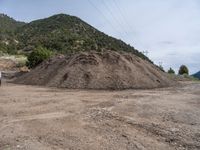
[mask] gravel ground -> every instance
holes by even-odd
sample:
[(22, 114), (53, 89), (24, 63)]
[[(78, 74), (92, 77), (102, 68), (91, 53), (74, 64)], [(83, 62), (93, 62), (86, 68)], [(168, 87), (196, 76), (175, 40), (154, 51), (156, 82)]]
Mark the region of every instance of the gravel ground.
[(191, 150), (200, 150), (200, 83), (196, 82), (185, 82), (177, 87), (166, 88), (150, 90), (135, 90), (113, 91), (77, 90), (70, 90), (51, 88), (46, 88), (34, 86), (28, 86), (5, 83), (0, 89), (0, 150), (67, 150), (174, 150), (182, 150), (186, 149)]

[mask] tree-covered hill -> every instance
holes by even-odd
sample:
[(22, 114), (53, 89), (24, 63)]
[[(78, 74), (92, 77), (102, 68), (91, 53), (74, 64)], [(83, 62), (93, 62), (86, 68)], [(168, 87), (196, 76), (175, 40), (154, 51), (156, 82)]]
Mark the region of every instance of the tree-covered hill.
[(24, 25), (25, 23), (17, 21), (4, 14), (0, 14), (0, 51), (9, 52), (14, 52), (16, 49), (17, 44), (16, 35), (15, 33), (16, 29)]
[[(58, 14), (47, 18), (34, 21), (27, 24), (23, 24), (11, 26), (11, 25), (7, 26), (8, 30), (10, 27), (14, 33), (13, 37), (19, 42), (15, 48), (21, 52), (28, 52), (39, 46), (41, 46), (56, 52), (65, 54), (73, 52), (94, 50), (98, 51), (107, 50), (124, 51), (131, 52), (142, 58), (151, 61), (147, 57), (134, 48), (122, 41), (109, 36), (99, 31), (85, 22), (78, 18), (73, 16), (62, 14)], [(15, 21), (11, 19), (14, 23)]]
[(24, 25), (25, 23), (17, 21), (10, 17), (4, 14), (1, 14), (0, 12), (0, 33), (12, 32), (16, 30), (16, 28), (17, 28)]
[(200, 71), (198, 72), (191, 76), (195, 76), (193, 77), (200, 79)]

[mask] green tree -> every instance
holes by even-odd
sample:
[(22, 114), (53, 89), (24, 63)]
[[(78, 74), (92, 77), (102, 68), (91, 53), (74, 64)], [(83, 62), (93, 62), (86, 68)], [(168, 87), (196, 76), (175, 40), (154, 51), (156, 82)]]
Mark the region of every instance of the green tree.
[(27, 65), (29, 68), (33, 68), (35, 67), (42, 62), (47, 59), (51, 57), (52, 56), (52, 52), (49, 50), (43, 47), (39, 47), (37, 48), (30, 53), (28, 57)]
[(187, 74), (188, 76), (189, 72), (189, 71), (187, 67), (188, 66), (182, 65), (179, 70), (179, 75)]
[(175, 72), (170, 66), (170, 69), (168, 71), (169, 74), (175, 74)]

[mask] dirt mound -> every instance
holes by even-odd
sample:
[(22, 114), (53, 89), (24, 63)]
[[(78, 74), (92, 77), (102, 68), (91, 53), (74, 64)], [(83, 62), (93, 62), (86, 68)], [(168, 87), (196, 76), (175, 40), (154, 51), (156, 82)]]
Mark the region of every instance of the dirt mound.
[(136, 88), (134, 89), (143, 88), (152, 88), (170, 86), (172, 82), (165, 73), (161, 72), (157, 67), (150, 63), (132, 54), (123, 52), (124, 53), (120, 53), (112, 51), (105, 52), (83, 52), (69, 56), (58, 56), (44, 62), (40, 65), (30, 72), (18, 78), (15, 82), (20, 84), (43, 85), (47, 86), (56, 87), (78, 89), (119, 89)]

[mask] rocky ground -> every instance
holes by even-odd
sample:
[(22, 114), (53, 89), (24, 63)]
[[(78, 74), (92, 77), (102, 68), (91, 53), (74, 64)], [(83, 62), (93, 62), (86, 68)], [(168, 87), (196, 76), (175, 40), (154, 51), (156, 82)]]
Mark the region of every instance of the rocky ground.
[(135, 90), (113, 91), (77, 90), (70, 90), (32, 86), (17, 85), (8, 83), (4, 83), (0, 90), (0, 150), (67, 150), (146, 150), (168, 150), (179, 149), (200, 150), (200, 83), (196, 82), (185, 82), (177, 87), (166, 88), (150, 90)]

